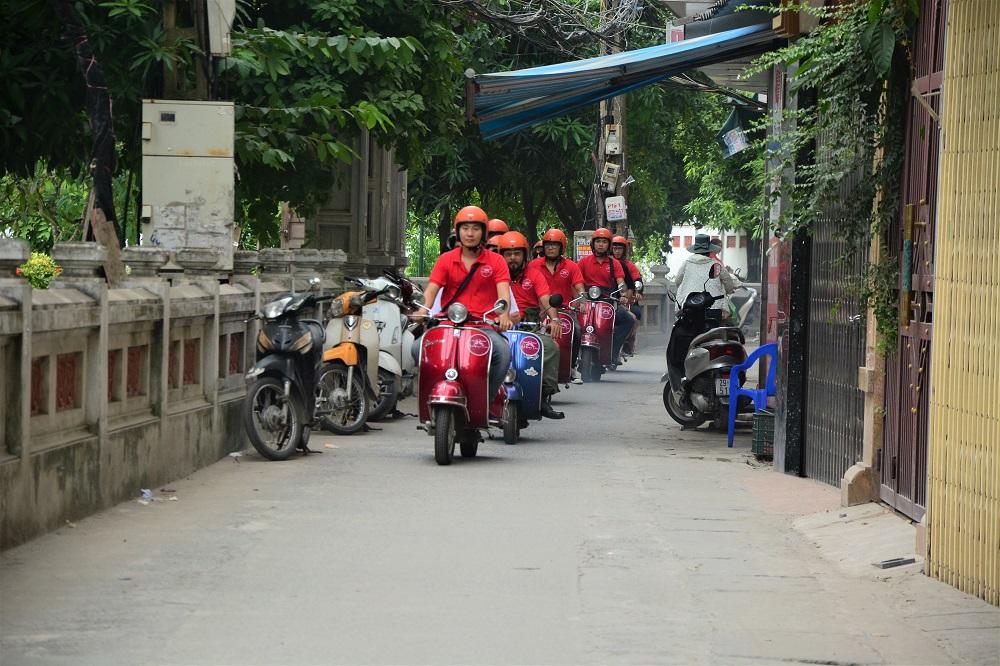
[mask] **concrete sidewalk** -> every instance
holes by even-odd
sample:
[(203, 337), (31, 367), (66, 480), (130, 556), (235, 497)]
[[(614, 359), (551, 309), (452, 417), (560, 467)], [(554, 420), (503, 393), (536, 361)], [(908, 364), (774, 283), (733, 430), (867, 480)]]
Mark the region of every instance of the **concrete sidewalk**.
[(380, 425), (381, 430), (353, 437), (316, 437), (312, 446), (324, 454), (270, 464), (252, 455), (224, 461), (155, 491), (158, 498), (178, 501), (129, 502), (0, 555), (0, 663), (7, 664), (498, 664), (661, 663), (684, 664), (996, 664), (1000, 648), (1000, 610), (919, 574), (919, 565), (884, 573), (869, 566), (872, 561), (913, 552), (909, 524), (875, 506), (840, 510), (838, 489), (778, 474), (748, 458), (749, 435), (741, 432), (735, 449), (726, 449), (724, 434), (682, 430), (670, 421), (661, 404), (662, 349), (643, 352), (598, 385), (574, 386), (555, 400), (569, 417), (563, 422), (533, 422), (517, 447), (492, 441), (480, 446), (481, 457), (444, 468), (434, 465), (431, 440), (409, 418)]

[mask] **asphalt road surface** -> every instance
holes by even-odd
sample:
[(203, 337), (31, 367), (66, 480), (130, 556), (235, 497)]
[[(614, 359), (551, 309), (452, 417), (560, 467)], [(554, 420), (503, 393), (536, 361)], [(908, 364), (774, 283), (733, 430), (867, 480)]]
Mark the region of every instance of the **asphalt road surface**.
[[(434, 463), (432, 440), (407, 417), (354, 437), (314, 437), (312, 446), (323, 453), (272, 464), (253, 455), (225, 460), (155, 491), (159, 502), (129, 502), (2, 554), (0, 561), (0, 664), (15, 664), (644, 663), (938, 664), (975, 660), (992, 649), (979, 634), (936, 632), (925, 617), (957, 609), (983, 626), (999, 622), (992, 608), (917, 573), (901, 580), (848, 575), (791, 525), (796, 515), (837, 509), (835, 489), (781, 475), (748, 461), (749, 435), (742, 434), (735, 449), (725, 449), (725, 434), (679, 430), (660, 403), (662, 349), (638, 357), (597, 385), (574, 386), (557, 396), (567, 420), (531, 423), (521, 444), (507, 447), (499, 439), (482, 444), (479, 457), (441, 468)], [(955, 646), (973, 642), (972, 658)]]

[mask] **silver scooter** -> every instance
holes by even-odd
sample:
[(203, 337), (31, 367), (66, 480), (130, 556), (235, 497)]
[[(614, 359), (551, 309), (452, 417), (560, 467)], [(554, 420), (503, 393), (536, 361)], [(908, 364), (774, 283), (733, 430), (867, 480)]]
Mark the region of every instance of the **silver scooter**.
[(422, 294), (419, 286), (387, 268), (379, 278), (357, 280), (367, 289), (383, 290), (390, 286), (398, 287), (400, 298), (383, 296), (373, 303), (365, 306), (363, 317), (377, 322), (379, 331), (378, 396), (368, 418), (373, 421), (382, 418), (394, 411), (398, 401), (413, 394), (417, 369), (411, 352), (415, 342), (415, 332), (422, 324), (408, 320), (407, 313), (412, 310), (416, 299), (420, 299)]
[[(702, 291), (689, 293), (681, 307), (671, 333), (666, 353), (667, 371), (661, 379), (665, 384), (663, 394), (663, 403), (669, 415), (678, 423), (687, 428), (693, 428), (712, 420), (714, 428), (726, 428), (729, 407), (730, 373), (732, 367), (746, 360), (745, 339), (739, 327), (724, 327), (720, 325), (721, 310), (711, 310), (711, 305), (724, 296), (714, 296), (706, 291), (707, 279)], [(709, 280), (718, 276), (717, 267), (713, 266)]]

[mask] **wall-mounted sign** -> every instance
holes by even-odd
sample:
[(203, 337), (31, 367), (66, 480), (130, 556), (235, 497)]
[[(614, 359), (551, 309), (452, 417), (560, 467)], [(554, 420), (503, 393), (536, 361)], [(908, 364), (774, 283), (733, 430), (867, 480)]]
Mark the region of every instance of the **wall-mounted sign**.
[(606, 220), (611, 221), (619, 221), (627, 219), (625, 199), (623, 195), (605, 198)]

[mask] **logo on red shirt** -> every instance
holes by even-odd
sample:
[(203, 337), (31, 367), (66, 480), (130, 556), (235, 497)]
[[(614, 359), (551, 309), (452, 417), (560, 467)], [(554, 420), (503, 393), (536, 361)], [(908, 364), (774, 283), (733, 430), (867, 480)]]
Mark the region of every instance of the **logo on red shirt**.
[(484, 356), (490, 352), (490, 341), (485, 335), (478, 333), (471, 335), (469, 342), (469, 348), (471, 353), (476, 356)]
[(481, 268), (480, 272), (483, 277), (490, 277), (493, 273), (492, 267), (486, 265)]
[(569, 278), (570, 274), (568, 270), (564, 268), (560, 270), (560, 276), (565, 279), (565, 278)]
[(526, 289), (530, 289), (534, 286), (531, 280), (527, 278), (522, 279), (522, 286)]
[(538, 356), (541, 346), (539, 341), (534, 336), (524, 336), (520, 342), (520, 350), (527, 358), (532, 359)]
[(605, 263), (605, 267), (604, 268), (606, 272), (610, 273), (611, 271), (611, 265), (610, 261), (609, 261)]

